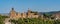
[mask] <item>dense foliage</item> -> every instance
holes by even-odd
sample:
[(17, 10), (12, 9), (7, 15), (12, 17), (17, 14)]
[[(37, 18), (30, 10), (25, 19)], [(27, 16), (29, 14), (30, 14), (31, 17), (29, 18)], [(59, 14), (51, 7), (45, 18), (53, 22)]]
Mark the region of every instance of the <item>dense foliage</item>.
[(26, 18), (17, 20), (12, 20), (10, 21), (16, 24), (60, 24), (60, 20), (51, 20), (47, 19), (47, 20), (36, 18)]
[[(36, 18), (22, 18), (24, 19), (21, 18), (17, 20), (11, 20), (9, 21), (15, 24), (60, 24), (60, 20), (53, 20), (51, 19), (52, 20), (48, 19)], [(7, 16), (1, 16), (0, 14), (0, 24), (4, 24), (4, 22), (3, 22), (6, 17), (7, 19)]]
[(5, 17), (6, 18), (8, 17), (6, 16), (1, 16), (0, 14), (0, 24), (4, 24)]

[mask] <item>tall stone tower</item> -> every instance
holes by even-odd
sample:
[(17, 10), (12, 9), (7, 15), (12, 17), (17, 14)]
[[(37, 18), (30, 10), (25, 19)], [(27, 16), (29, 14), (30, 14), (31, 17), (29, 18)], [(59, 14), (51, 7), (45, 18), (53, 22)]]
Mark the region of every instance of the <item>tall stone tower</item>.
[(31, 11), (28, 7), (28, 17), (29, 19), (31, 15)]
[(10, 12), (10, 18), (14, 18), (16, 15), (16, 13), (13, 7)]

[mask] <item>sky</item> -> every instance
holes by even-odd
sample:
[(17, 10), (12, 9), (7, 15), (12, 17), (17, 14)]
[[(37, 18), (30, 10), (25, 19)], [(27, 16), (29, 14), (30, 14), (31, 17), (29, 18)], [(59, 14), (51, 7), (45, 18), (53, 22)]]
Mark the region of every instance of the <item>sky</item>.
[(13, 9), (14, 7), (15, 11), (20, 12), (27, 12), (28, 8), (33, 11), (44, 12), (56, 11), (60, 11), (60, 0), (0, 0), (0, 13), (9, 13), (12, 7)]

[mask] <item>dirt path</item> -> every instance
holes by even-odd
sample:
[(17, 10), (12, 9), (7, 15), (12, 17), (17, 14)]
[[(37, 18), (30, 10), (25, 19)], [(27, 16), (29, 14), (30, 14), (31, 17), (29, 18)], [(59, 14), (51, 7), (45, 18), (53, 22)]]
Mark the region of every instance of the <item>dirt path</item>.
[(10, 18), (6, 18), (4, 22), (6, 24), (11, 24), (13, 23), (9, 22)]

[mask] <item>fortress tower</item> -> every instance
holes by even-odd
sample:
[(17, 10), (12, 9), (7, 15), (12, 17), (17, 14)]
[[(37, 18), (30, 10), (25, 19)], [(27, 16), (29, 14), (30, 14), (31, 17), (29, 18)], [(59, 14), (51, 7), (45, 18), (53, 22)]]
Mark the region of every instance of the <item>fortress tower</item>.
[(10, 18), (15, 19), (21, 18), (21, 13), (20, 12), (16, 12), (13, 7), (10, 12)]
[(28, 15), (27, 15), (29, 19), (31, 16), (31, 11), (28, 7), (28, 13), (27, 11)]
[(10, 18), (14, 18), (16, 15), (16, 13), (13, 7), (10, 12)]

